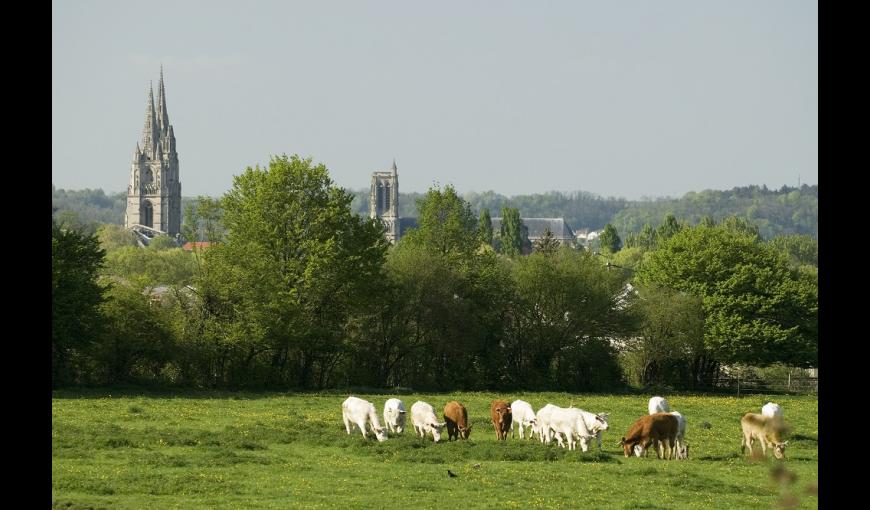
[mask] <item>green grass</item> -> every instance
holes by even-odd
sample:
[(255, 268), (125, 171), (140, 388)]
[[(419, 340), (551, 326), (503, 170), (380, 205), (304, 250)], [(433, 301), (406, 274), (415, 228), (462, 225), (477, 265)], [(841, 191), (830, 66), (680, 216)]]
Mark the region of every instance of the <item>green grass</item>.
[[(784, 499), (797, 497), (797, 508), (817, 508), (817, 497), (807, 491), (818, 481), (818, 399), (814, 396), (770, 396), (783, 407), (790, 431), (784, 466), (798, 476), (794, 483), (775, 481), (771, 472), (780, 462), (741, 457), (739, 416), (746, 411), (759, 412), (766, 396), (731, 397), (667, 394), (672, 407), (688, 417), (689, 461), (661, 461), (654, 458), (625, 458), (617, 443), (634, 420), (646, 413), (647, 395), (572, 395), (561, 393), (464, 393), (399, 395), (408, 409), (417, 400), (427, 401), (439, 411), (453, 398), (466, 404), (473, 427), (470, 441), (435, 443), (414, 437), (409, 421), (405, 435), (381, 443), (345, 433), (340, 406), (347, 393), (256, 393), (196, 392), (165, 394), (102, 391), (56, 392), (52, 402), (52, 495), (55, 508), (383, 508), (442, 508), (445, 498), (464, 508), (564, 508), (577, 507), (618, 509), (663, 508), (774, 508)], [(489, 416), (489, 402), (495, 398), (528, 400), (536, 410), (549, 402), (563, 406), (574, 405), (593, 412), (610, 412), (610, 430), (603, 432), (604, 452), (592, 446), (587, 454), (517, 438), (498, 443)], [(380, 415), (388, 395), (355, 394), (375, 403)], [(448, 468), (459, 476), (447, 477)]]

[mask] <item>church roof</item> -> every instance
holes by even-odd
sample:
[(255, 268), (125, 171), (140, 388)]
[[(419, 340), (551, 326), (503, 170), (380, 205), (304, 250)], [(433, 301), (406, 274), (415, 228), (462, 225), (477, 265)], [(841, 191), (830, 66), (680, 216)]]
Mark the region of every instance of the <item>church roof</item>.
[[(537, 239), (543, 237), (545, 231), (548, 227), (555, 238), (563, 240), (567, 239), (574, 240), (574, 233), (570, 226), (565, 222), (564, 218), (521, 218), (522, 223), (528, 228), (528, 237), (531, 239)], [(491, 220), (494, 232), (499, 232), (501, 224), (502, 217), (493, 217)]]

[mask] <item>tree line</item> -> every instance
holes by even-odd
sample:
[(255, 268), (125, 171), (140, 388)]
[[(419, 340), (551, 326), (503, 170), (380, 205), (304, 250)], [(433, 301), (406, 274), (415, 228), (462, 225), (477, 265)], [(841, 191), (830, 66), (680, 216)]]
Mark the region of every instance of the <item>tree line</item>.
[(385, 240), (382, 225), (353, 211), (354, 195), (335, 185), (325, 166), (297, 156), (282, 156), (235, 176), (231, 190), (218, 199), (201, 197), (186, 207), (183, 230), (187, 239), (207, 239), (212, 245), (188, 252), (160, 240), (145, 248), (136, 247), (130, 233), (116, 225), (104, 225), (91, 235), (55, 216), (52, 223), (52, 364), (54, 385), (142, 383), (217, 388), (319, 388), (354, 385), (380, 387), (400, 386), (436, 390), (513, 389), (578, 391), (612, 389), (627, 384), (704, 388), (724, 364), (817, 366), (817, 271), (807, 239), (765, 242), (745, 219), (709, 220), (695, 226), (674, 219), (669, 229), (655, 228), (653, 241), (623, 247), (616, 228), (599, 253), (560, 244), (546, 237), (526, 249), (519, 209), (504, 207), (496, 213), (505, 218), (499, 231), (493, 232), (488, 208), (479, 213), (451, 187), (433, 187), (416, 201), (418, 225), (393, 246)]
[[(520, 195), (509, 197), (490, 191), (481, 193), (467, 192), (462, 197), (477, 215), (487, 209), (496, 217), (505, 206), (521, 210), (525, 217), (563, 217), (573, 229), (601, 230), (608, 222), (625, 235), (639, 233), (646, 223), (656, 228), (669, 213), (692, 224), (698, 224), (705, 216), (720, 221), (732, 216), (745, 219), (757, 226), (762, 237), (768, 239), (779, 236), (797, 234), (818, 238), (818, 185), (809, 186), (805, 184), (799, 188), (785, 186), (775, 191), (762, 186), (745, 186), (723, 191), (709, 190), (688, 193), (677, 199), (647, 199), (631, 201), (622, 198), (606, 197), (583, 191)], [(67, 223), (76, 224), (93, 232), (102, 223), (123, 224), (126, 196), (125, 192), (105, 194), (102, 190), (65, 190), (52, 187), (52, 204)], [(347, 190), (352, 195), (351, 210), (360, 215), (368, 217), (370, 204), (369, 189)], [(416, 203), (425, 193), (400, 193), (399, 214), (403, 217), (416, 217)], [(197, 200), (193, 197), (182, 197), (183, 208)]]

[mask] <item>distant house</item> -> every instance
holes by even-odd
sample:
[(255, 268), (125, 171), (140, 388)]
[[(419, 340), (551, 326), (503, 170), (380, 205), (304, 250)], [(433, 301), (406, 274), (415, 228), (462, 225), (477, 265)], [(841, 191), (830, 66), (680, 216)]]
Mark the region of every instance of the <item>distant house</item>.
[(181, 248), (186, 251), (191, 251), (195, 249), (202, 249), (210, 247), (211, 242), (186, 242)]

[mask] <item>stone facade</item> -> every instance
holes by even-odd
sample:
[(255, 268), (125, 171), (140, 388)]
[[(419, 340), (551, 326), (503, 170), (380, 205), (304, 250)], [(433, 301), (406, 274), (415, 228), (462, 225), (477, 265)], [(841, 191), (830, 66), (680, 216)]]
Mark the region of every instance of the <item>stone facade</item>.
[(169, 122), (163, 76), (163, 71), (161, 66), (156, 109), (153, 97), (153, 88), (149, 88), (146, 106), (146, 111), (141, 143), (137, 143), (132, 161), (125, 217), (125, 227), (129, 229), (139, 224), (175, 237), (181, 233), (181, 184), (179, 178), (179, 164), (173, 127)]
[(370, 193), (370, 218), (380, 218), (385, 226), (387, 239), (394, 244), (401, 238), (401, 221), (399, 215), (399, 197), (397, 167), (394, 159), (391, 170), (387, 171), (373, 172)]

